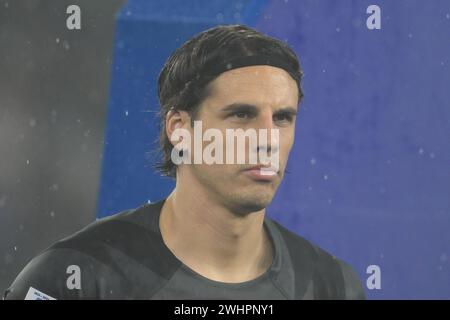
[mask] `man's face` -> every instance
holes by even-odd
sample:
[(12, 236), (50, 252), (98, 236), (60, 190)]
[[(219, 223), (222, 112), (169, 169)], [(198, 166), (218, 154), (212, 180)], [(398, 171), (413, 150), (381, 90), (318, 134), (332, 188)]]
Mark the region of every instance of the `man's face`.
[[(298, 91), (297, 84), (285, 70), (270, 66), (263, 65), (245, 67), (231, 70), (223, 73), (210, 83), (210, 94), (201, 104), (195, 120), (201, 120), (203, 132), (211, 128), (220, 130), (224, 139), (223, 155), (225, 160), (228, 151), (225, 144), (226, 129), (253, 129), (257, 132), (261, 129), (267, 129), (267, 143), (262, 145), (258, 138), (258, 150), (265, 147), (269, 154), (278, 148), (279, 156), (278, 171), (275, 175), (268, 177), (260, 177), (255, 170), (249, 172), (249, 168), (254, 168), (256, 164), (249, 164), (249, 152), (259, 152), (250, 148), (246, 138), (245, 150), (239, 150), (235, 140), (234, 147), (235, 161), (237, 152), (244, 152), (246, 157), (246, 164), (225, 164), (215, 164), (209, 165), (204, 163), (200, 164), (182, 165), (181, 170), (191, 170), (189, 176), (197, 180), (204, 189), (206, 196), (213, 197), (234, 212), (242, 214), (258, 211), (266, 207), (271, 201), (284, 175), (289, 153), (294, 141), (296, 113), (298, 106)], [(272, 129), (279, 129), (279, 140), (271, 141), (270, 133)], [(207, 145), (211, 142), (203, 142), (203, 150)], [(193, 138), (194, 132), (192, 126), (190, 130)], [(256, 165), (261, 163), (259, 158)]]

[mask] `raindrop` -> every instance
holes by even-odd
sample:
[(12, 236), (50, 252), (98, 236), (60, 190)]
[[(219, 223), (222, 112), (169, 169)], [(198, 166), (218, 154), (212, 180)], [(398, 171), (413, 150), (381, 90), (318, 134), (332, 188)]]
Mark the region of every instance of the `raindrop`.
[(32, 118), (29, 120), (29, 123), (30, 127), (35, 127), (36, 125), (36, 119)]
[(63, 41), (63, 46), (65, 50), (69, 50), (70, 48), (70, 46), (68, 42), (67, 41)]
[(0, 197), (0, 208), (5, 206), (7, 197), (5, 196), (7, 195), (4, 195)]
[(55, 123), (57, 119), (56, 120), (57, 114), (56, 110), (53, 109), (50, 114), (51, 118), (50, 119), (51, 123)]
[(224, 21), (224, 17), (222, 13), (218, 13), (216, 16), (216, 18), (218, 22), (222, 22)]

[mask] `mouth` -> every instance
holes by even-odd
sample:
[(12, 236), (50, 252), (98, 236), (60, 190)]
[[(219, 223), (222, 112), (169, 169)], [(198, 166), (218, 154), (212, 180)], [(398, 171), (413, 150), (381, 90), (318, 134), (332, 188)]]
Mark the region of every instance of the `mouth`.
[(272, 166), (256, 165), (258, 166), (254, 166), (247, 168), (246, 168), (241, 172), (245, 175), (254, 180), (259, 181), (270, 181), (268, 182), (275, 180), (279, 173), (279, 170)]

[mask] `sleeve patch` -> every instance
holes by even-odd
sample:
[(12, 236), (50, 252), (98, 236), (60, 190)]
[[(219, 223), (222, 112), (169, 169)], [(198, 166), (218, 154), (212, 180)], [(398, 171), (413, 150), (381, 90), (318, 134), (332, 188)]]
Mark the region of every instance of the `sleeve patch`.
[(56, 299), (32, 287), (30, 287), (28, 291), (24, 300), (56, 300)]

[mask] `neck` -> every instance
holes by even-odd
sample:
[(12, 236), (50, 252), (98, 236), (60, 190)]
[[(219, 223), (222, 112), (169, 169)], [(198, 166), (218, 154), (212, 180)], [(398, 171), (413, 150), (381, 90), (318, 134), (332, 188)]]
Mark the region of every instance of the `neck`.
[(178, 178), (176, 187), (167, 199), (161, 211), (160, 228), (165, 243), (175, 256), (191, 269), (204, 276), (213, 280), (225, 282), (241, 282), (253, 279), (265, 272), (272, 262), (273, 249), (269, 237), (265, 231), (263, 226), (265, 210), (247, 214), (243, 216), (235, 213), (217, 201), (197, 184), (190, 181), (188, 185)]

